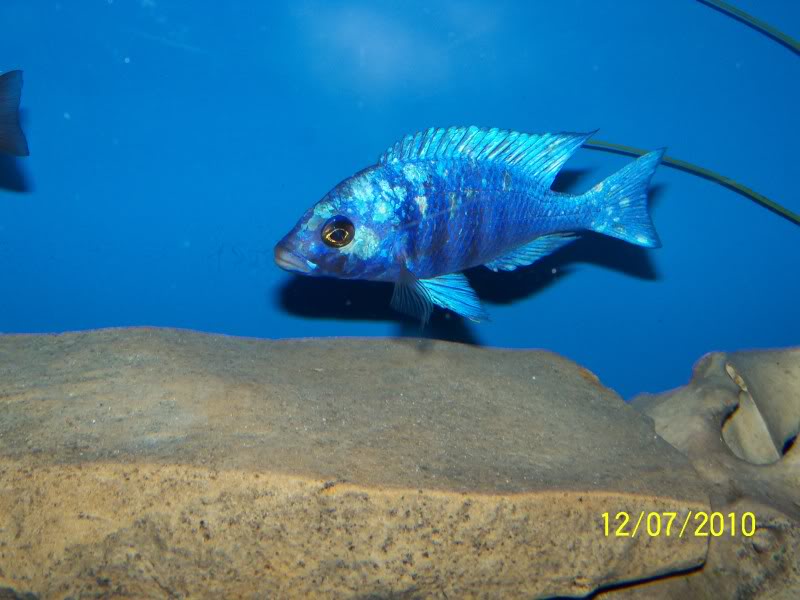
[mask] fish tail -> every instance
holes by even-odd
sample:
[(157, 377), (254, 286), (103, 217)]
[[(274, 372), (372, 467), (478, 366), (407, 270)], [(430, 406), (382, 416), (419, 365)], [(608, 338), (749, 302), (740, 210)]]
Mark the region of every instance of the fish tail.
[(662, 246), (660, 240), (650, 217), (647, 204), (647, 193), (650, 181), (666, 149), (660, 149), (644, 155), (598, 184), (581, 198), (591, 204), (593, 217), (589, 229), (641, 246), (653, 248)]
[(11, 71), (0, 76), (0, 152), (18, 156), (27, 156), (29, 152), (27, 142), (19, 122), (19, 107), (22, 85), (22, 71)]

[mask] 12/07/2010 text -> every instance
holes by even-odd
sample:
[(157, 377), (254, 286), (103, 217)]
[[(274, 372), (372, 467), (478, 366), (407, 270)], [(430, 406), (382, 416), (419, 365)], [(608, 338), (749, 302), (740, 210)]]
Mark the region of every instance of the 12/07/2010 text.
[(720, 512), (689, 511), (685, 516), (675, 512), (640, 511), (637, 515), (622, 511), (613, 515), (608, 512), (602, 513), (603, 531), (605, 537), (634, 537), (641, 534), (651, 537), (682, 537), (686, 536), (703, 537), (716, 537), (741, 535), (745, 537), (752, 537), (757, 530), (755, 514), (749, 511), (738, 515), (732, 511), (726, 515)]

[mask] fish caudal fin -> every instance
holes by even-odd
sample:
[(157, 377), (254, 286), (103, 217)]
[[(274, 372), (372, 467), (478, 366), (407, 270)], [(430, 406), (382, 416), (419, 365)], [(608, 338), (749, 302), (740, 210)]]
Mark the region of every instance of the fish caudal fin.
[(581, 197), (596, 206), (597, 210), (593, 211), (594, 217), (588, 228), (594, 231), (617, 238), (636, 245), (653, 248), (662, 246), (648, 212), (647, 197), (649, 183), (665, 151), (661, 149), (644, 155), (597, 185)]
[(11, 71), (0, 76), (0, 152), (17, 156), (29, 156), (28, 144), (19, 123), (19, 107), (22, 85), (22, 71)]

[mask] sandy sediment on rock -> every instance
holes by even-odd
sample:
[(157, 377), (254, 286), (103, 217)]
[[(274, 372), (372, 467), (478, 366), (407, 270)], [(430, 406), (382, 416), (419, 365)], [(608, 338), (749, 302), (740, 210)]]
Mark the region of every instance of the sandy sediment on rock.
[[(586, 370), (549, 352), (484, 349), (431, 341), (344, 339), (261, 341), (170, 330), (131, 329), (48, 336), (0, 336), (0, 586), (51, 597), (112, 593), (137, 597), (250, 597), (267, 594), (282, 597), (365, 597), (403, 594), (413, 597), (486, 597), (580, 595), (602, 586), (690, 569), (704, 561), (708, 540), (693, 536), (616, 536), (616, 513), (625, 512), (635, 521), (639, 514), (709, 510), (707, 490), (685, 457), (653, 432), (652, 422), (627, 405)], [(604, 533), (603, 513), (610, 513), (610, 536)]]

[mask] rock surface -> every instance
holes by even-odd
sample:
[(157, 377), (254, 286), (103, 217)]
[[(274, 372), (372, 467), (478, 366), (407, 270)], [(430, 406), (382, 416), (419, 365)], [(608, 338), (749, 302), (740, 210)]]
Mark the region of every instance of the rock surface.
[[(138, 597), (536, 597), (586, 594), (599, 587), (690, 569), (705, 561), (708, 540), (697, 537), (614, 536), (616, 513), (708, 511), (708, 491), (684, 456), (654, 433), (652, 423), (575, 364), (547, 352), (492, 350), (430, 341), (331, 339), (269, 342), (170, 330), (134, 329), (45, 336), (0, 336), (0, 588), (49, 597), (98, 595)], [(611, 513), (611, 536), (604, 535), (602, 513)]]
[[(784, 350), (708, 354), (696, 364), (691, 384), (667, 394), (638, 396), (631, 403), (653, 419), (658, 433), (686, 455), (708, 485), (713, 510), (725, 516), (725, 530), (721, 536), (711, 535), (708, 559), (702, 568), (682, 577), (673, 577), (608, 593), (612, 600), (619, 598), (685, 600), (689, 598), (800, 599), (800, 444), (791, 442), (800, 429), (800, 349)], [(753, 514), (757, 528), (754, 536), (730, 535), (730, 514), (739, 525), (745, 513)]]

